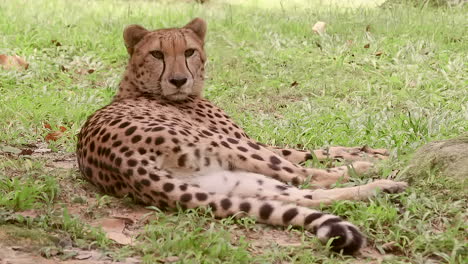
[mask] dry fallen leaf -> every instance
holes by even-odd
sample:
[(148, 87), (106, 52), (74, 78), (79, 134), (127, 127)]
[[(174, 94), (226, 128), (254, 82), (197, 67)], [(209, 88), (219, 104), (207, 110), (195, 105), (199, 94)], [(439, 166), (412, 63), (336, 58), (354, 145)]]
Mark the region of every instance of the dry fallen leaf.
[(176, 256), (168, 256), (170, 257), (165, 257), (167, 258), (163, 259), (160, 261), (158, 262), (165, 263), (171, 263), (176, 262), (180, 260), (180, 258)]
[(366, 44), (365, 43), (364, 48), (366, 48), (366, 49), (370, 47), (370, 44)]
[(20, 153), (18, 154), (21, 155), (31, 155), (35, 152), (31, 149), (22, 149)]
[(384, 53), (381, 51), (379, 51), (375, 53), (375, 56), (379, 57)]
[(20, 57), (16, 55), (10, 56), (4, 54), (0, 54), (0, 65), (7, 69), (28, 69), (29, 65), (27, 62)]
[(326, 23), (322, 21), (317, 21), (312, 28), (313, 31), (318, 34), (321, 35), (324, 33), (325, 33), (326, 25)]
[(27, 210), (23, 211), (14, 213), (17, 215), (20, 215), (24, 217), (36, 218), (39, 214), (36, 210)]
[(100, 226), (104, 231), (109, 239), (113, 240), (118, 243), (123, 245), (127, 245), (132, 244), (132, 238), (123, 233), (124, 230), (126, 225), (126, 221), (122, 219), (110, 218), (106, 218), (101, 220), (96, 224), (96, 226)]
[(63, 132), (59, 131), (54, 131), (56, 132), (51, 132), (46, 135), (45, 139), (47, 142), (51, 141), (55, 141), (59, 139), (61, 136), (62, 138)]
[(292, 82), (294, 83), (291, 83), (290, 87), (294, 87), (299, 85), (300, 84), (296, 81)]

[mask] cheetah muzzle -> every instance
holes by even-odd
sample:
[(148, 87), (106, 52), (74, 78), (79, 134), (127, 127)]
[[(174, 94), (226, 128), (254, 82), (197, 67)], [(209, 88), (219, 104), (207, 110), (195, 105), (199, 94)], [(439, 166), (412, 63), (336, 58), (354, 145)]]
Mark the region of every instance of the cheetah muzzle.
[[(209, 207), (216, 217), (222, 218), (233, 215), (237, 217), (250, 216), (261, 222), (274, 225), (302, 227), (317, 235), (323, 243), (334, 237), (331, 245), (334, 250), (352, 253), (360, 249), (365, 243), (365, 238), (354, 225), (336, 216), (309, 208), (339, 200), (363, 200), (375, 195), (377, 190), (396, 192), (404, 190), (407, 183), (387, 181), (377, 181), (367, 185), (334, 189), (325, 189), (339, 180), (348, 180), (351, 169), (360, 174), (373, 166), (368, 160), (386, 158), (387, 152), (379, 149), (337, 147), (308, 151), (278, 148), (261, 144), (252, 139), (219, 108), (202, 97), (206, 56), (204, 49), (206, 25), (202, 19), (196, 18), (184, 27), (150, 31), (138, 25), (127, 26), (123, 34), (126, 48), (129, 54), (129, 61), (117, 94), (110, 104), (95, 112), (84, 124), (78, 136), (77, 153), (79, 168), (84, 177), (104, 192), (120, 197), (129, 196), (141, 202), (163, 208), (186, 208)], [(326, 169), (306, 168), (298, 165), (313, 158), (320, 159), (341, 159), (354, 161), (351, 165)], [(315, 189), (300, 189), (296, 187), (308, 180)]]

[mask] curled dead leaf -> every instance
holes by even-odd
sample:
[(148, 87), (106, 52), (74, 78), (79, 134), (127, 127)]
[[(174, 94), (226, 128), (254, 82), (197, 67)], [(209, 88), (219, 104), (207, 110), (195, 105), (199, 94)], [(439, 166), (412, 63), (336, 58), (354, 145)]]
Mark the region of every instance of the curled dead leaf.
[(0, 64), (3, 68), (8, 69), (28, 69), (29, 65), (25, 60), (20, 57), (16, 55), (9, 56), (4, 54), (0, 54)]
[(55, 40), (51, 40), (51, 43), (58, 47), (63, 45), (58, 41), (54, 39)]
[(366, 48), (366, 49), (370, 47), (370, 44), (366, 44), (365, 43), (364, 48)]
[(379, 51), (374, 54), (374, 55), (378, 57), (379, 57), (384, 53), (381, 51)]
[(132, 244), (132, 238), (123, 233), (124, 230), (126, 226), (126, 220), (124, 219), (110, 218), (104, 218), (106, 219), (101, 219), (96, 225), (96, 226), (100, 226), (106, 234), (107, 237), (112, 240), (122, 245), (127, 245)]
[(45, 139), (47, 142), (51, 141), (55, 141), (59, 139), (59, 138), (63, 136), (63, 132), (59, 131), (54, 131), (56, 132), (51, 132), (46, 135)]

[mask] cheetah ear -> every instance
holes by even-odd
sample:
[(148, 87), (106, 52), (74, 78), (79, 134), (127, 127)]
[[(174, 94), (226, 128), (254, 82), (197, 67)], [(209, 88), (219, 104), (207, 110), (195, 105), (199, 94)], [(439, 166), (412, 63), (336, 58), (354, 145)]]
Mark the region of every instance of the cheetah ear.
[(199, 38), (203, 43), (206, 33), (207, 27), (206, 23), (203, 19), (199, 18), (196, 18), (191, 21), (191, 22), (184, 26), (184, 28), (186, 28), (192, 30)]
[(139, 25), (130, 25), (125, 28), (125, 29), (123, 33), (123, 37), (124, 39), (125, 45), (130, 56), (132, 55), (134, 50), (134, 46), (148, 33), (150, 32), (143, 27)]

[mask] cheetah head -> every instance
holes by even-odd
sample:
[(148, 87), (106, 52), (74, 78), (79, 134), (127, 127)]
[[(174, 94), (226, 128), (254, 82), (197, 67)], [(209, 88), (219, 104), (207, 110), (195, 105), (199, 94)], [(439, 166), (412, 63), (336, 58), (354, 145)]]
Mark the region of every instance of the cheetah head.
[(119, 93), (138, 94), (147, 94), (158, 97), (162, 97), (168, 100), (176, 101), (183, 100), (190, 96), (201, 96), (204, 83), (204, 65), (206, 58), (204, 47), (204, 40), (206, 32), (206, 22), (200, 18), (196, 18), (182, 28), (173, 28), (150, 31), (138, 25), (130, 25), (124, 31), (123, 35), (126, 47), (130, 57), (124, 79), (121, 85), (121, 89)]

